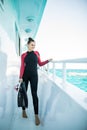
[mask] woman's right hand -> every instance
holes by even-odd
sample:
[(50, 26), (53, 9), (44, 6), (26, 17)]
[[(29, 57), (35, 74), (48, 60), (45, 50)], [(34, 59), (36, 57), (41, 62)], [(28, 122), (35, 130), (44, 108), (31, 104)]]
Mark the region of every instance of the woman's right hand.
[(19, 80), (19, 83), (22, 83), (23, 81), (23, 79), (21, 77)]

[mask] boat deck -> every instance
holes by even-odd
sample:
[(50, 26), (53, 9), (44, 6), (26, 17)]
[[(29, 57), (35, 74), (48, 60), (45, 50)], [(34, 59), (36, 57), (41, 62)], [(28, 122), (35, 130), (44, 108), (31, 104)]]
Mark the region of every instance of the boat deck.
[[(34, 129), (43, 130), (49, 130), (47, 129), (54, 130), (52, 129), (57, 130), (86, 130), (87, 128), (87, 111), (79, 104), (59, 87), (56, 84), (56, 83), (51, 80), (43, 73), (42, 74), (40, 70), (39, 73), (39, 82), (38, 87), (39, 105), (39, 115), (41, 122), (42, 123), (38, 126), (35, 125), (34, 118), (34, 114), (32, 100), (30, 86), (28, 89), (28, 96), (29, 106), (27, 110), (28, 117), (27, 119), (23, 118), (22, 117), (22, 112), (21, 108), (18, 108), (17, 105), (17, 91), (14, 90), (14, 86), (17, 82), (18, 78), (16, 74), (16, 73), (13, 76), (9, 75), (8, 77), (8, 81), (9, 87), (5, 88), (6, 90), (3, 97), (3, 102), (2, 107), (0, 104), (0, 129), (3, 130), (25, 130), (36, 130)], [(16, 72), (16, 71), (14, 68), (13, 71)]]

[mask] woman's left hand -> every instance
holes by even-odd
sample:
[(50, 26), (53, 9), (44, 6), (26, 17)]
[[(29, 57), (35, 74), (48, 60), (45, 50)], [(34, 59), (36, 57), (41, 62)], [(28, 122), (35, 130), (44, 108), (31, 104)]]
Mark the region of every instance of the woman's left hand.
[(49, 61), (50, 62), (54, 59), (51, 58), (47, 60)]

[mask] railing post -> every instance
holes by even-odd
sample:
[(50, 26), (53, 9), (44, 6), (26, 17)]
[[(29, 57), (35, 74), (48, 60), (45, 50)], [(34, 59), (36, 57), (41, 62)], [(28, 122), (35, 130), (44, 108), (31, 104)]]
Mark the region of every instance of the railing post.
[(55, 63), (53, 61), (53, 80), (55, 76)]
[(67, 63), (63, 62), (63, 76), (62, 83), (64, 86), (65, 88), (66, 76), (66, 64)]
[(47, 74), (49, 74), (49, 62), (47, 65)]

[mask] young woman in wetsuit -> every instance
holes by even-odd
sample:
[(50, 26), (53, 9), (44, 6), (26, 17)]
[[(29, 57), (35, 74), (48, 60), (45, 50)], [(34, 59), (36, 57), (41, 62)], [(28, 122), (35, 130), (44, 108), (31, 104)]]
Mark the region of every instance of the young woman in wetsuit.
[[(35, 45), (35, 41), (31, 38), (29, 38), (27, 43), (28, 49), (28, 51), (22, 54), (21, 57), (21, 62), (20, 73), (20, 77), (19, 82), (23, 82), (23, 81), (25, 82), (26, 90), (27, 92), (28, 86), (28, 82), (30, 82), (31, 92), (33, 100), (34, 111), (35, 115), (35, 124), (38, 125), (40, 124), (40, 120), (38, 116), (38, 99), (37, 92), (38, 80), (37, 65), (38, 63), (40, 67), (41, 66), (42, 66), (46, 64), (52, 60), (53, 59), (44, 60), (46, 61), (41, 61), (40, 56), (38, 51), (34, 51)], [(27, 118), (27, 115), (24, 107), (22, 107), (22, 117)]]

